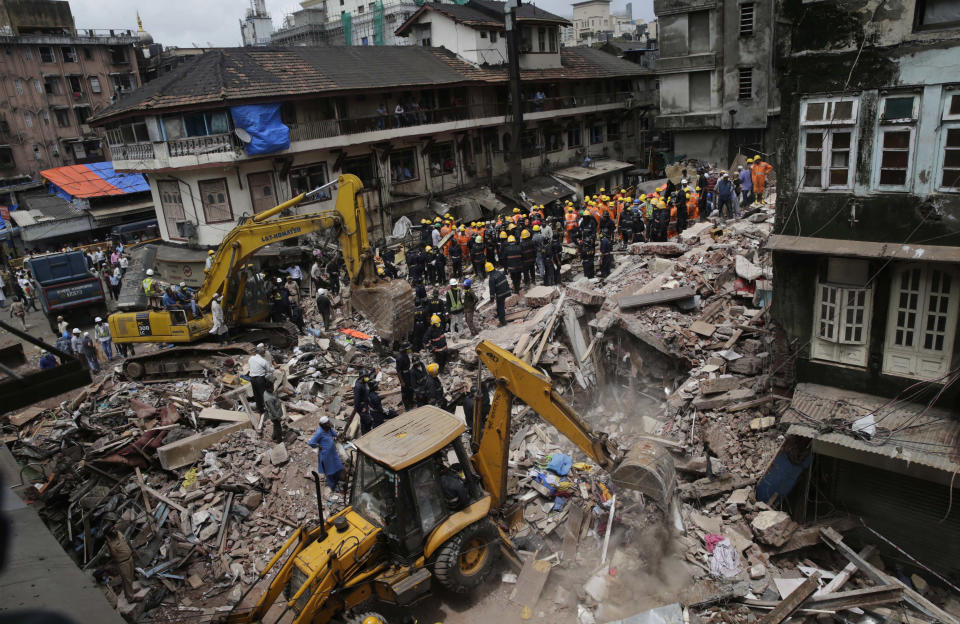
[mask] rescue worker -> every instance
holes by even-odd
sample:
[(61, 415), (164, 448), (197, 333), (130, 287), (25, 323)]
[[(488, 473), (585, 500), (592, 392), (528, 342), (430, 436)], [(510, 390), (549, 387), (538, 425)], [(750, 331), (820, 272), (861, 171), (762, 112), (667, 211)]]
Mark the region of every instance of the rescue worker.
[(58, 365), (55, 357), (46, 350), (42, 350), (40, 359), (38, 364), (41, 370), (48, 370), (54, 368)]
[(414, 351), (420, 351), (423, 347), (423, 339), (427, 328), (429, 316), (426, 310), (426, 300), (421, 301), (415, 301), (415, 306), (413, 324), (413, 328), (410, 335), (410, 342)]
[(465, 319), (466, 324), (470, 331), (473, 337), (478, 333), (474, 322), (474, 314), (479, 300), (476, 294), (472, 289), (472, 280), (468, 278), (463, 281), (463, 303)]
[(442, 321), (439, 315), (433, 314), (430, 319), (430, 325), (425, 336), (425, 341), (433, 355), (435, 361), (438, 365), (442, 373), (448, 357), (446, 336), (443, 327)]
[(266, 351), (264, 343), (261, 343), (255, 346), (255, 353), (250, 357), (248, 362), (249, 370), (249, 375), (257, 410), (262, 414), (265, 410), (264, 401), (264, 393), (267, 387), (267, 375), (273, 372), (274, 368), (265, 356)]
[(504, 273), (500, 270), (496, 270), (494, 266), (490, 261), (485, 264), (485, 270), (488, 276), (488, 287), (490, 295), (496, 302), (498, 323), (501, 327), (506, 325), (505, 308), (505, 302), (510, 293), (510, 286)]
[(601, 235), (605, 234), (612, 237), (616, 229), (616, 224), (609, 211), (606, 211), (602, 214), (599, 226), (599, 231)]
[(620, 215), (618, 228), (621, 241), (624, 247), (633, 242), (634, 237), (636, 213), (635, 210), (635, 204), (630, 203), (625, 205)]
[(507, 239), (506, 243), (501, 250), (501, 256), (503, 263), (505, 269), (510, 276), (513, 286), (514, 292), (518, 294), (521, 292), (521, 285), (523, 273), (523, 259), (522, 250), (515, 237), (511, 235)]
[(317, 310), (322, 319), (324, 331), (328, 331), (330, 328), (330, 316), (332, 304), (325, 288), (321, 287), (317, 289), (317, 294), (315, 299)]
[(773, 167), (768, 163), (760, 159), (760, 155), (753, 158), (753, 165), (751, 169), (753, 192), (753, 205), (761, 205), (763, 201), (766, 181), (767, 176), (773, 171)]
[(413, 399), (413, 388), (411, 382), (411, 361), (410, 359), (411, 347), (410, 343), (404, 340), (399, 345), (394, 357), (396, 370), (401, 390), (401, 397), (404, 408), (408, 410), (412, 408), (414, 404)]
[[(554, 268), (552, 260), (552, 251), (553, 243), (552, 236), (547, 236), (541, 231), (535, 233), (534, 237), (537, 243), (537, 264), (542, 274), (543, 284), (549, 286), (555, 284), (554, 272)], [(540, 226), (534, 226), (535, 229)]]
[(227, 345), (229, 333), (225, 320), (225, 316), (220, 301), (221, 297), (220, 293), (214, 293), (210, 305), (212, 320), (211, 333), (217, 336), (220, 346)]
[(397, 416), (397, 412), (394, 409), (384, 410), (381, 399), (377, 391), (377, 385), (375, 381), (371, 386), (369, 398), (369, 421), (370, 429), (373, 429), (383, 424), (385, 420), (391, 419)]
[(113, 356), (112, 347), (112, 337), (107, 323), (100, 317), (96, 317), (95, 321), (94, 332), (108, 361), (112, 361)]
[(554, 271), (555, 283), (560, 284), (562, 280), (561, 277), (562, 255), (563, 240), (563, 233), (558, 227), (554, 232), (551, 250), (551, 255)]
[(585, 238), (595, 236), (599, 221), (593, 217), (590, 211), (585, 208), (581, 213), (581, 218), (579, 224), (580, 241), (581, 241)]
[(328, 417), (324, 415), (319, 418), (319, 427), (307, 443), (310, 447), (318, 449), (318, 472), (323, 473), (331, 490), (335, 491), (343, 473), (343, 466), (336, 448), (336, 435)]
[(536, 284), (536, 268), (537, 246), (532, 239), (531, 232), (527, 229), (521, 230), (521, 239), (520, 243), (522, 267), (523, 279), (524, 283), (528, 287), (532, 284)]
[(434, 248), (430, 257), (430, 262), (433, 269), (433, 283), (439, 285), (445, 282), (446, 261), (447, 257), (436, 248)]
[(665, 201), (659, 198), (655, 203), (652, 213), (652, 223), (650, 240), (657, 242), (665, 242), (667, 239), (667, 234), (669, 223), (669, 209)]
[(209, 270), (212, 268), (212, 264), (215, 253), (215, 250), (208, 250), (208, 255), (205, 261), (205, 270)]
[[(723, 173), (721, 178), (717, 184), (716, 188), (717, 198), (717, 208), (718, 213), (721, 218), (732, 218), (734, 209), (733, 206), (733, 186), (729, 178), (729, 174)], [(724, 207), (726, 207), (726, 216), (724, 216)]]
[(438, 288), (434, 288), (430, 296), (426, 301), (426, 309), (429, 318), (435, 315), (439, 316), (445, 327), (447, 322), (446, 313), (446, 306), (444, 300), (440, 295)]
[(97, 351), (93, 340), (88, 332), (84, 332), (83, 335), (81, 345), (81, 350), (87, 361), (89, 367), (92, 372), (96, 373), (100, 373), (100, 368)]
[(438, 376), (442, 371), (440, 366), (435, 363), (428, 364), (425, 370), (426, 374), (421, 381), (422, 386), (418, 389), (417, 393), (420, 398), (419, 405), (431, 405), (442, 408), (445, 402), (443, 388)]
[(461, 246), (453, 240), (446, 246), (451, 263), (452, 275), (454, 279), (458, 279), (462, 278), (463, 272), (463, 259), (464, 255)]
[(264, 405), (272, 425), (272, 438), (273, 442), (278, 443), (282, 442), (284, 438), (284, 429), (282, 419), (283, 412), (280, 400), (269, 390), (264, 390)]
[(572, 237), (572, 230), (577, 229), (578, 227), (578, 219), (575, 208), (570, 204), (566, 209), (564, 216), (564, 225), (566, 240), (566, 244), (574, 244), (575, 242)]
[(483, 236), (478, 234), (469, 242), (469, 255), (472, 267), (473, 267), (475, 276), (479, 276), (483, 274), (483, 266), (485, 262), (486, 253)]
[(73, 355), (79, 359), (83, 354), (83, 340), (81, 332), (79, 328), (73, 328), (71, 335), (71, 351)]
[(750, 205), (753, 201), (753, 194), (752, 173), (750, 169), (753, 159), (748, 157), (746, 170), (743, 166), (738, 166), (737, 177), (740, 182), (741, 195), (740, 202), (742, 206)]
[(591, 278), (595, 277), (595, 256), (596, 252), (595, 245), (595, 240), (591, 234), (590, 236), (584, 236), (580, 249), (581, 259), (585, 278)]
[(142, 281), (142, 289), (148, 300), (148, 305), (153, 308), (159, 309), (162, 305), (161, 297), (163, 293), (160, 289), (158, 281), (154, 277), (154, 273), (153, 269), (147, 269), (146, 276)]
[(612, 236), (608, 232), (603, 232), (601, 236), (600, 245), (600, 264), (599, 277), (604, 278), (609, 276), (612, 269), (613, 258), (612, 254), (613, 250)]
[[(492, 222), (488, 222), (485, 230), (483, 239), (486, 259), (486, 262), (496, 263), (498, 246), (497, 232), (496, 228)], [(477, 275), (484, 275), (483, 271)]]
[(366, 369), (361, 369), (354, 384), (353, 391), (353, 408), (347, 422), (349, 422), (355, 414), (359, 415), (361, 429), (362, 433), (366, 433), (371, 428), (369, 412), (369, 397), (371, 390), (371, 372)]
[(676, 228), (678, 234), (682, 233), (687, 226), (687, 201), (689, 197), (688, 190), (688, 180), (682, 179), (680, 188), (676, 191), (675, 202), (677, 213), (677, 221)]
[(446, 310), (449, 326), (449, 332), (459, 338), (465, 329), (465, 325), (463, 291), (460, 287), (456, 279), (450, 279), (450, 287), (446, 293)]
[(340, 279), (341, 262), (343, 262), (341, 254), (338, 254), (328, 263), (326, 268), (328, 276), (329, 286), (330, 290), (333, 295), (339, 295), (341, 286)]
[(499, 232), (498, 237), (498, 241), (496, 253), (498, 263), (501, 267), (505, 267), (505, 256), (503, 252), (503, 247), (507, 244), (509, 236), (505, 230)]
[(417, 247), (413, 247), (407, 255), (406, 259), (408, 270), (408, 276), (411, 283), (415, 286), (422, 285), (425, 271), (427, 258), (422, 250)]

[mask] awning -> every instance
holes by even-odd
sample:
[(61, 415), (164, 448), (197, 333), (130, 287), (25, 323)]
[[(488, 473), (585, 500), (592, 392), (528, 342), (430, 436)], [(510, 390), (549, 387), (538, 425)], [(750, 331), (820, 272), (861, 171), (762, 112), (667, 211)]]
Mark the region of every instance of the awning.
[[(86, 213), (76, 217), (68, 218), (58, 218), (45, 221), (33, 221), (31, 225), (25, 226), (17, 219), (17, 223), (21, 225), (21, 239), (25, 242), (30, 242), (53, 238), (78, 235), (92, 230), (91, 219)], [(18, 211), (10, 216), (22, 212)]]
[(554, 201), (567, 199), (575, 196), (576, 192), (565, 184), (553, 178), (545, 176), (538, 176), (524, 182), (522, 190), (529, 200), (536, 204), (544, 205)]
[(140, 192), (149, 192), (150, 188), (143, 175), (134, 173), (115, 173), (112, 162), (102, 162), (60, 167), (41, 171), (41, 176), (50, 183), (53, 191), (68, 202), (74, 197), (86, 198), (119, 195)]
[(863, 258), (882, 258), (908, 260), (922, 262), (960, 262), (960, 247), (876, 242), (780, 235), (773, 235), (767, 240), (766, 249), (791, 253), (824, 255)]
[[(791, 425), (787, 433), (812, 439), (818, 442), (922, 465), (951, 473), (960, 470), (960, 423), (949, 409), (931, 408), (924, 404), (902, 402), (891, 404), (891, 399), (817, 384), (802, 383), (797, 385), (790, 407), (783, 415), (782, 421)], [(863, 421), (855, 427), (852, 423), (872, 414), (877, 433), (869, 437)]]
[(142, 201), (105, 207), (91, 207), (88, 212), (96, 220), (103, 220), (139, 213), (154, 213), (154, 202), (150, 199)]
[(612, 160), (592, 159), (589, 167), (575, 166), (558, 170), (553, 174), (565, 179), (581, 183), (588, 182), (607, 175), (613, 172), (626, 171), (635, 168), (634, 164), (627, 162)]

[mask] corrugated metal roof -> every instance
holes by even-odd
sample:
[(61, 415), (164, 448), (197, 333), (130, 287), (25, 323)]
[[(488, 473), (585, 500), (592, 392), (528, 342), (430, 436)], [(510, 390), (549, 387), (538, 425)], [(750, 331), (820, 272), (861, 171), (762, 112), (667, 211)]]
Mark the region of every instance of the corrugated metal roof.
[[(927, 408), (926, 404), (904, 402), (892, 403), (892, 399), (816, 384), (803, 383), (797, 385), (790, 408), (784, 413), (783, 422), (792, 424), (787, 434), (810, 438), (861, 451), (919, 464), (952, 473), (960, 470), (960, 420), (955, 412), (942, 408)], [(852, 430), (852, 422), (873, 413), (878, 432), (871, 438)]]

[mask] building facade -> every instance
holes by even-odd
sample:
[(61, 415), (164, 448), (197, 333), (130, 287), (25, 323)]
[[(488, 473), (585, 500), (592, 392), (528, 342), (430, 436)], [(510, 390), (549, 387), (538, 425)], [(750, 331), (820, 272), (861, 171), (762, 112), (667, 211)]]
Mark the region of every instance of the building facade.
[(265, 6), (265, 0), (251, 0), (250, 5), (245, 15), (240, 21), (241, 38), (244, 46), (262, 46), (271, 44), (271, 36), (274, 30), (272, 19)]
[(354, 45), (358, 46), (377, 45), (397, 46), (410, 45), (409, 39), (395, 35), (395, 29), (419, 8), (420, 4), (411, 0), (375, 0), (371, 2), (362, 0), (304, 0), (300, 3), (302, 8), (286, 18), (284, 26), (272, 36), (273, 45)]
[(584, 0), (572, 4), (573, 10), (573, 24), (575, 45), (591, 45), (626, 36), (633, 37), (636, 30), (632, 15), (632, 4), (628, 2), (626, 13), (622, 14), (612, 14), (611, 9), (611, 0)]
[[(945, 502), (956, 488), (958, 421), (956, 380), (960, 357), (957, 335), (960, 298), (960, 8), (955, 2), (818, 1), (814, 12), (802, 0), (783, 0), (779, 22), (791, 25), (778, 60), (783, 90), (775, 228), (767, 246), (773, 252), (774, 278), (773, 316), (787, 335), (798, 382), (789, 419), (791, 432), (812, 444), (813, 466), (804, 488), (824, 506), (839, 506), (927, 565), (956, 580), (960, 538), (960, 515)], [(815, 505), (798, 506), (807, 514)]]
[(36, 176), (39, 171), (57, 166), (106, 160), (102, 143), (103, 132), (90, 126), (87, 120), (123, 95), (130, 93), (140, 85), (135, 44), (140, 40), (132, 30), (76, 30), (68, 2), (18, 2), (9, 0), (0, 4), (0, 86), (3, 102), (0, 106), (0, 181)]
[(657, 72), (660, 82), (660, 128), (673, 133), (675, 154), (711, 162), (726, 168), (739, 152), (751, 156), (759, 153), (772, 158), (779, 107), (779, 98), (774, 71), (773, 55), (777, 26), (774, 20), (774, 0), (654, 0), (654, 10), (658, 19), (658, 44), (660, 56), (657, 62)]
[[(223, 49), (207, 53), (142, 88), (134, 98), (124, 100), (95, 120), (105, 128), (116, 169), (148, 173), (164, 240), (213, 247), (242, 215), (253, 215), (349, 171), (362, 179), (372, 236), (385, 237), (399, 217), (427, 216), (430, 201), (485, 185), (496, 188), (507, 172), (510, 144), (507, 67), (476, 67), (446, 49), (418, 45), (397, 48), (373, 47), (290, 48), (269, 50)], [(638, 122), (641, 104), (653, 102), (638, 86), (650, 72), (599, 50), (576, 48), (551, 53), (547, 42), (543, 54), (522, 64), (539, 68), (523, 70), (525, 127), (520, 143), (524, 175), (531, 177), (581, 162), (586, 158), (628, 160), (645, 149)], [(231, 106), (267, 102), (280, 105), (282, 123), (289, 129), (290, 147), (266, 155), (250, 156), (236, 135)], [(332, 208), (332, 193), (297, 209), (307, 211)], [(227, 67), (218, 85), (192, 77), (205, 75), (215, 67)], [(555, 57), (556, 67), (543, 66)]]

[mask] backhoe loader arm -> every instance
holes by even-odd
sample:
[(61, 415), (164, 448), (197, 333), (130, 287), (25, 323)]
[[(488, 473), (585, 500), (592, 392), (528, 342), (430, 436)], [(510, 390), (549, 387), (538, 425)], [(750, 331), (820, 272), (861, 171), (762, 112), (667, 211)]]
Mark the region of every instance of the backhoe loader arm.
[(641, 491), (651, 496), (666, 507), (673, 491), (675, 476), (672, 458), (660, 444), (646, 440), (624, 454), (609, 438), (606, 433), (594, 432), (554, 390), (550, 378), (507, 351), (484, 339), (476, 347), (476, 354), (497, 381), (497, 387), (486, 422), (483, 427), (478, 450), (473, 459), (487, 489), (492, 497), (492, 507), (499, 507), (506, 499), (511, 422), (511, 408), (514, 397), (523, 402), (572, 442), (592, 460), (612, 476), (614, 483), (622, 487)]
[(224, 238), (213, 257), (213, 261), (197, 297), (199, 307), (208, 307), (214, 294), (218, 292), (227, 297), (225, 290), (230, 279), (249, 257), (258, 250), (270, 244), (332, 227), (340, 227), (339, 240), (348, 273), (352, 281), (357, 282), (362, 275), (365, 262), (373, 263), (369, 251), (369, 242), (364, 207), (361, 193), (362, 183), (354, 174), (343, 174), (338, 179), (339, 189), (334, 210), (270, 219), (284, 210), (298, 205), (314, 192), (301, 194), (236, 226)]
[(608, 441), (606, 434), (594, 432), (553, 389), (551, 379), (507, 351), (484, 339), (476, 348), (477, 355), (497, 381), (497, 388), (475, 458), (486, 487), (493, 498), (493, 506), (497, 506), (503, 501), (506, 491), (507, 463), (510, 441), (511, 404), (514, 397), (522, 401), (569, 439), (592, 460), (607, 471), (611, 471), (619, 460), (617, 448)]

